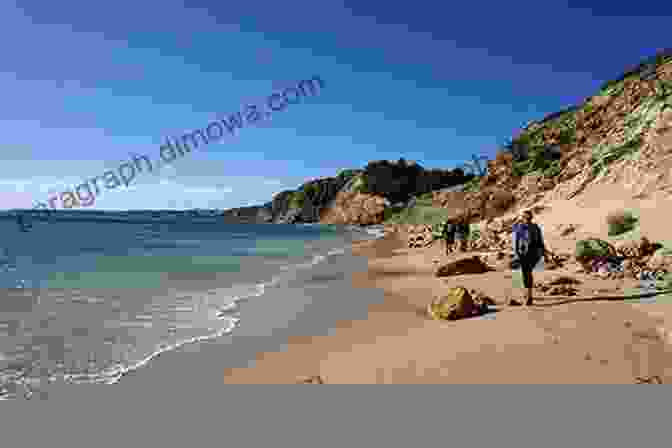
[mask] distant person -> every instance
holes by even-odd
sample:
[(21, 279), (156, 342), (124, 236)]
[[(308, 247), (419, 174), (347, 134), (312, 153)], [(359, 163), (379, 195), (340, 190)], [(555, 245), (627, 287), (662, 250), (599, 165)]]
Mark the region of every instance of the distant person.
[(469, 236), (469, 224), (467, 216), (464, 214), (458, 218), (455, 228), (455, 250), (462, 252), (466, 250), (466, 246), (467, 240)]
[(532, 290), (533, 290), (533, 281), (532, 272), (539, 262), (547, 257), (545, 245), (541, 229), (537, 224), (532, 222), (533, 217), (531, 210), (526, 210), (521, 213), (519, 222), (514, 224), (512, 237), (513, 243), (514, 259), (512, 263), (512, 268), (516, 269), (520, 268), (522, 272), (523, 284), (527, 291), (525, 305), (529, 306), (533, 304)]
[(450, 254), (454, 250), (455, 238), (456, 227), (452, 219), (449, 219), (444, 222), (442, 229), (442, 238), (445, 244), (445, 251), (446, 255)]

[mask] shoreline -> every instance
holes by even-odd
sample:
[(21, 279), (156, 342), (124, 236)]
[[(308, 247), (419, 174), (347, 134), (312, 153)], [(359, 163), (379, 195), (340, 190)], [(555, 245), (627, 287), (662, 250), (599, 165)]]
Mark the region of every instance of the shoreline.
[[(672, 315), (670, 304), (643, 305), (623, 302), (575, 301), (568, 303), (544, 303), (528, 308), (502, 306), (508, 298), (522, 295), (511, 282), (511, 271), (498, 271), (476, 275), (464, 275), (441, 279), (434, 277), (435, 260), (447, 261), (454, 256), (441, 255), (439, 243), (423, 249), (405, 249), (398, 234), (388, 234), (382, 239), (353, 243), (353, 254), (368, 258), (368, 271), (352, 274), (352, 286), (357, 290), (364, 288), (382, 290), (385, 301), (369, 306), (365, 319), (338, 322), (327, 336), (289, 337), (283, 351), (258, 353), (255, 361), (246, 367), (224, 369), (224, 382), (228, 384), (292, 384), (317, 375), (326, 383), (355, 384), (402, 383), (522, 383), (617, 384), (636, 383), (638, 378), (660, 377), (665, 383), (672, 381), (672, 348), (664, 341), (671, 342), (662, 324)], [(425, 316), (425, 307), (431, 298), (445, 291), (447, 283), (481, 291), (496, 300), (499, 312), (454, 322), (436, 322)], [(595, 279), (596, 284), (606, 281)]]

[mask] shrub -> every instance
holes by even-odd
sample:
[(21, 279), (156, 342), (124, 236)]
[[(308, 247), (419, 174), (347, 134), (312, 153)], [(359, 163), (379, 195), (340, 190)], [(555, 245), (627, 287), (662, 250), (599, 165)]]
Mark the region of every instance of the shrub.
[(467, 192), (475, 192), (479, 191), (481, 178), (479, 177), (475, 177), (467, 181), (464, 185), (464, 191)]
[(367, 193), (369, 192), (367, 179), (366, 175), (362, 174), (357, 176), (352, 186), (352, 191), (356, 193)]
[(556, 160), (551, 163), (549, 167), (543, 170), (543, 176), (549, 178), (554, 177), (560, 174), (561, 170), (561, 165), (560, 160)]
[(311, 199), (319, 195), (320, 189), (319, 183), (311, 183), (304, 186), (303, 191), (304, 191), (307, 198)]
[(614, 236), (622, 234), (634, 229), (635, 225), (638, 220), (634, 217), (632, 213), (628, 212), (621, 211), (617, 211), (609, 214), (606, 218), (607, 223), (608, 227), (608, 236)]
[(340, 177), (347, 179), (351, 179), (350, 178), (355, 176), (356, 174), (356, 170), (350, 169), (343, 169), (338, 172), (337, 176)]
[(297, 208), (302, 208), (304, 204), (305, 200), (305, 193), (302, 191), (295, 191), (290, 194), (289, 202), (288, 200), (288, 206), (290, 209)]
[(595, 257), (608, 256), (614, 252), (613, 247), (608, 242), (595, 238), (589, 238), (589, 239), (577, 241), (575, 249), (575, 257), (580, 260), (583, 259), (587, 259)]

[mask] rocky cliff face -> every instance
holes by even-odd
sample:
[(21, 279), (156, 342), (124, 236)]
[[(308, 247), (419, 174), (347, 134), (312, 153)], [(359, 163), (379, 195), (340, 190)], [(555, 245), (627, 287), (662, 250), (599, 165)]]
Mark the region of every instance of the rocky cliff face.
[(320, 218), (320, 223), (331, 224), (345, 224), (368, 225), (378, 224), (383, 222), (386, 205), (389, 205), (389, 201), (382, 196), (363, 193), (351, 192), (339, 192), (332, 207), (324, 209)]
[(369, 225), (382, 223), (385, 218), (385, 211), (387, 207), (396, 206), (412, 207), (415, 196), (429, 192), (435, 189), (463, 184), (474, 176), (464, 174), (462, 170), (426, 170), (418, 164), (401, 159), (397, 161), (380, 160), (371, 162), (339, 192), (334, 201), (326, 207), (320, 217), (320, 222), (334, 224), (352, 224)]
[[(433, 206), (449, 208), (456, 213), (466, 211), (476, 220), (500, 216), (515, 206), (531, 206), (549, 195), (548, 199), (572, 199), (592, 182), (615, 181), (627, 175), (641, 185), (642, 194), (658, 185), (672, 185), (672, 170), (664, 171), (660, 161), (669, 156), (672, 139), (672, 51), (665, 50), (602, 86), (599, 92), (582, 103), (549, 115), (528, 125), (488, 163), (488, 173), (476, 182), (459, 170), (426, 170), (415, 162), (378, 160), (370, 162), (363, 170), (349, 170), (347, 174), (308, 182), (297, 189), (277, 194), (270, 206), (236, 213), (251, 220), (277, 223), (314, 222), (377, 224), (383, 221), (386, 207), (407, 203), (414, 197), (431, 191), (433, 196)], [(466, 183), (468, 188), (463, 192), (444, 189)]]
[(302, 222), (305, 223), (318, 222), (321, 210), (335, 198), (337, 194), (348, 182), (348, 178), (344, 176), (333, 177), (317, 179), (301, 185), (297, 190), (284, 191), (275, 196), (272, 202), (272, 214), (274, 223), (285, 223), (289, 224)]
[(268, 223), (272, 221), (272, 213), (270, 207), (264, 206), (253, 206), (249, 207), (245, 207), (225, 210), (222, 215), (225, 223)]
[(313, 180), (302, 185), (296, 190), (288, 190), (278, 193), (268, 205), (256, 207), (249, 207), (227, 210), (224, 215), (228, 222), (269, 222), (283, 224), (321, 222), (347, 224), (378, 224), (383, 221), (385, 208), (393, 204), (408, 204), (413, 197), (439, 188), (448, 187), (462, 184), (474, 176), (465, 175), (461, 169), (451, 170), (426, 170), (416, 163), (401, 159), (397, 161), (380, 160), (371, 162), (363, 169), (346, 171), (338, 176)]

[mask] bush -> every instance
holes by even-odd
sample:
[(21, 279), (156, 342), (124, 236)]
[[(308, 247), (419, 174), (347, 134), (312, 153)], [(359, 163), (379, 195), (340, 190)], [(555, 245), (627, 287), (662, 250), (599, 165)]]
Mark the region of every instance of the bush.
[(366, 175), (362, 174), (362, 175), (357, 176), (352, 186), (352, 191), (356, 193), (368, 193), (369, 191)]
[(608, 236), (614, 236), (625, 233), (634, 229), (638, 220), (631, 212), (617, 211), (609, 214), (606, 218), (608, 229)]
[(338, 172), (337, 176), (342, 178), (349, 179), (352, 177), (354, 177), (356, 174), (356, 170), (350, 169), (343, 169)]
[(589, 239), (577, 241), (575, 251), (575, 257), (578, 259), (588, 259), (596, 257), (608, 256), (616, 252), (608, 242), (595, 238), (589, 238)]
[(291, 209), (298, 208), (302, 208), (304, 204), (305, 200), (305, 193), (302, 191), (295, 191), (290, 194), (290, 197), (288, 201), (288, 207)]
[(304, 191), (307, 198), (312, 199), (318, 195), (320, 191), (320, 188), (319, 183), (311, 183), (304, 186), (303, 191)]
[(615, 161), (620, 160), (636, 152), (641, 148), (643, 141), (641, 136), (637, 136), (632, 139), (619, 146), (609, 148), (607, 147), (598, 147), (594, 149), (591, 158), (593, 176), (594, 174), (596, 176), (610, 164)]
[(467, 181), (464, 185), (464, 192), (476, 192), (480, 190), (480, 184), (481, 178), (479, 177), (475, 177)]
[(391, 224), (422, 224), (437, 225), (445, 221), (451, 213), (450, 210), (444, 208), (434, 207), (417, 206), (412, 208), (387, 208), (384, 213), (384, 222)]

